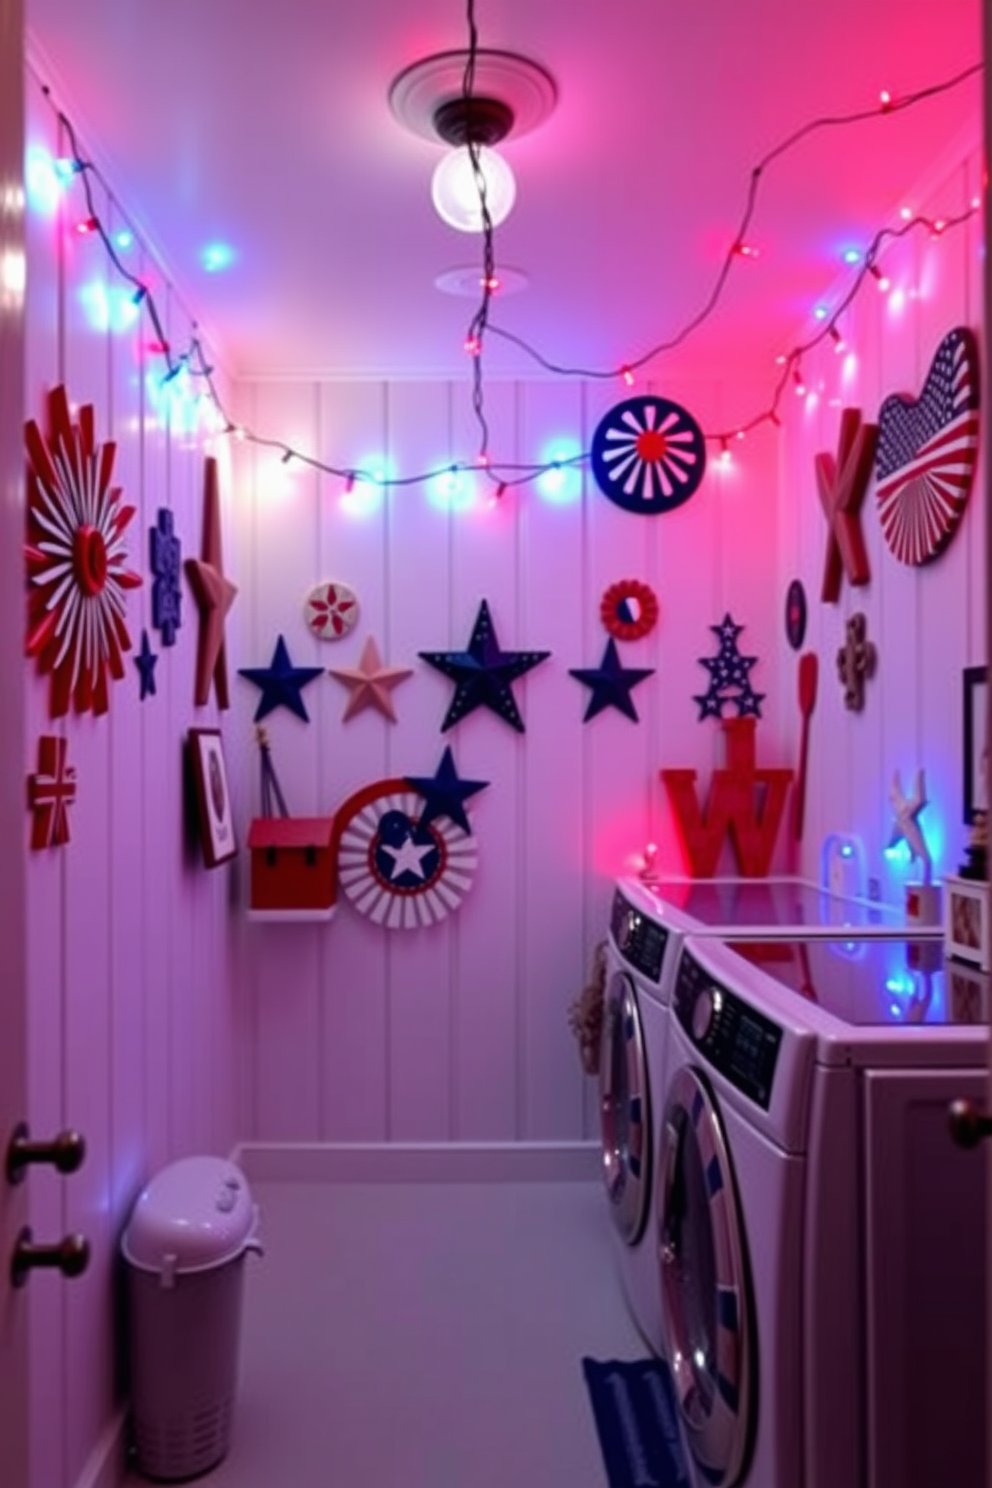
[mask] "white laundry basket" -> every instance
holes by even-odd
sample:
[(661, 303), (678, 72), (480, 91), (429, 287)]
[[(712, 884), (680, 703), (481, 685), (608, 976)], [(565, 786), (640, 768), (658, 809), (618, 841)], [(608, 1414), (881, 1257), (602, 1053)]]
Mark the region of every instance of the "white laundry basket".
[(227, 1454), (237, 1377), (244, 1258), (247, 1252), (262, 1250), (256, 1234), (258, 1214), (245, 1176), (237, 1166), (224, 1159), (200, 1156), (183, 1159), (163, 1169), (138, 1196), (122, 1241), (128, 1281), (132, 1425), (138, 1468), (144, 1475), (161, 1480), (188, 1479), (213, 1467)]

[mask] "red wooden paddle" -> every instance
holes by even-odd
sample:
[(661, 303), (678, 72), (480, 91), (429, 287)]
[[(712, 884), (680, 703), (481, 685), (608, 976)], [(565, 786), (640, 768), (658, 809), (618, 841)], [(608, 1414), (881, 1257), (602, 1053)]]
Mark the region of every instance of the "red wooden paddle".
[(793, 835), (796, 841), (801, 840), (803, 834), (806, 786), (809, 721), (816, 702), (818, 678), (818, 658), (815, 653), (809, 652), (800, 656), (798, 671), (798, 693), (802, 724), (798, 769), (793, 796)]

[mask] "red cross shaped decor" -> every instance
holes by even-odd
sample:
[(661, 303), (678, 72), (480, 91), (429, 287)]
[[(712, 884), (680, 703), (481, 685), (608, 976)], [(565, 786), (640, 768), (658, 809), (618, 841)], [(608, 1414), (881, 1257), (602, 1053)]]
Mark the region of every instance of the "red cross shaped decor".
[(820, 498), (829, 526), (821, 593), (823, 603), (836, 603), (840, 595), (841, 581), (844, 573), (852, 586), (866, 585), (870, 578), (869, 562), (860, 523), (860, 513), (873, 467), (878, 432), (877, 425), (863, 424), (860, 409), (846, 408), (842, 411), (837, 457), (822, 452), (815, 457), (815, 469)]
[(28, 777), (28, 800), (34, 815), (30, 845), (32, 850), (63, 846), (70, 840), (67, 806), (74, 801), (76, 794), (76, 769), (66, 765), (67, 745), (66, 739), (44, 734), (38, 740), (38, 771)]

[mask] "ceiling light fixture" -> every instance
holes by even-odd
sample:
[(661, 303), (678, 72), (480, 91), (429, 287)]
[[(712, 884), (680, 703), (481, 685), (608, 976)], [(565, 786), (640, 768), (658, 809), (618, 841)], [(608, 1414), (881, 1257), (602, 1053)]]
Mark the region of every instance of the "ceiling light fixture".
[(433, 171), (432, 197), (436, 210), (445, 222), (463, 232), (482, 232), (483, 224), (479, 189), (468, 145), (474, 144), (485, 185), (486, 206), (494, 227), (507, 217), (515, 201), (516, 185), (510, 166), (494, 147), (512, 134), (516, 137), (536, 127), (552, 112), (558, 97), (553, 77), (542, 66), (514, 53), (480, 48), (475, 53), (473, 92), (467, 96), (463, 90), (468, 51), (453, 51), (436, 54), (411, 65), (395, 78), (389, 90), (389, 104), (396, 118), (415, 134), (451, 147)]

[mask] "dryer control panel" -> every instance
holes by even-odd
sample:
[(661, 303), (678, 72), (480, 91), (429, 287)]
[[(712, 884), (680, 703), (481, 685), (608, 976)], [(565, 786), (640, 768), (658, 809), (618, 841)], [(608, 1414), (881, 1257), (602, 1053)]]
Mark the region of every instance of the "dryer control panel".
[(686, 949), (682, 951), (673, 1000), (674, 1014), (694, 1045), (716, 1071), (766, 1111), (769, 1107), (777, 1058), (783, 1031), (760, 1012), (713, 979)]
[(611, 931), (615, 944), (627, 963), (637, 972), (655, 982), (659, 982), (668, 936), (667, 929), (632, 905), (620, 891), (615, 890), (611, 918)]

